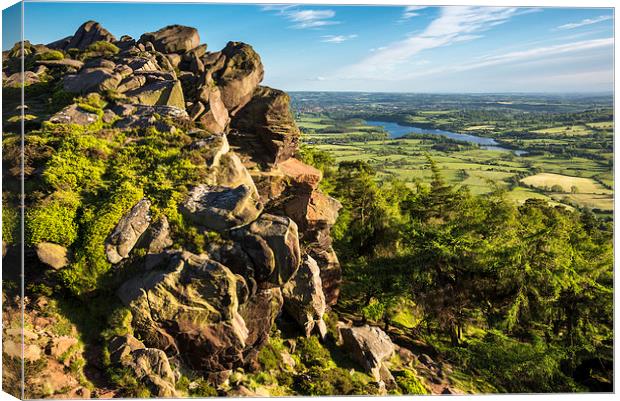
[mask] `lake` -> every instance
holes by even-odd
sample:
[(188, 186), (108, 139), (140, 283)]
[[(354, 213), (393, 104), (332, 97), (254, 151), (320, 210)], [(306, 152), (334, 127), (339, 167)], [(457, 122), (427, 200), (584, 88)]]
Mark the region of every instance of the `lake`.
[(443, 130), (423, 128), (414, 126), (407, 126), (392, 122), (365, 120), (366, 124), (372, 126), (379, 126), (384, 128), (389, 134), (390, 138), (400, 138), (410, 133), (419, 134), (428, 134), (445, 136), (452, 139), (474, 143), (480, 145), (480, 148), (489, 150), (510, 151), (514, 152), (515, 155), (519, 156), (527, 153), (526, 151), (509, 149), (501, 147), (495, 140), (491, 138), (481, 137), (469, 134), (462, 134)]

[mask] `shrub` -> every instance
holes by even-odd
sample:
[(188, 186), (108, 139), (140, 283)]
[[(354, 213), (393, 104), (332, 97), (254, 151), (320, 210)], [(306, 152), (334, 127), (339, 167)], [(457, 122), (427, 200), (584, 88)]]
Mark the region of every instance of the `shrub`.
[(202, 378), (200, 378), (189, 387), (189, 392), (188, 392), (191, 397), (215, 397), (218, 395), (217, 390), (206, 381)]
[(305, 395), (315, 396), (326, 395), (355, 395), (376, 394), (378, 389), (364, 381), (355, 379), (346, 369), (338, 368), (323, 369), (315, 365), (307, 371), (295, 377), (293, 389), (299, 393)]
[(99, 287), (101, 278), (109, 269), (110, 265), (105, 254), (104, 245), (107, 237), (124, 214), (143, 197), (143, 191), (127, 182), (121, 182), (110, 197), (105, 197), (105, 202), (102, 206), (91, 205), (85, 208), (81, 221), (81, 240), (76, 252), (76, 262), (69, 267), (61, 271), (62, 277), (67, 287), (77, 294), (86, 293)]
[(469, 341), (467, 348), (455, 348), (450, 351), (451, 358), (456, 359), (461, 365), (475, 374), (484, 378), (490, 383), (501, 390), (514, 393), (547, 392), (570, 392), (579, 391), (572, 379), (562, 373), (561, 364), (565, 355), (562, 350), (546, 345), (542, 342), (527, 343), (512, 339), (497, 331), (490, 331), (483, 339)]
[(61, 51), (55, 50), (50, 50), (36, 55), (36, 59), (39, 60), (62, 60), (66, 57), (64, 55)]
[(69, 246), (76, 240), (78, 233), (78, 227), (76, 219), (77, 211), (80, 204), (79, 198), (74, 192), (68, 191), (57, 191), (52, 195), (33, 207), (26, 210), (25, 219), (25, 239), (27, 244), (33, 245), (45, 241), (56, 243), (65, 246)]
[(115, 45), (109, 42), (105, 41), (97, 41), (88, 46), (86, 50), (89, 52), (108, 54), (112, 55), (119, 53), (120, 49)]
[(13, 244), (18, 236), (20, 227), (20, 217), (17, 208), (11, 206), (3, 197), (2, 212), (2, 240), (7, 244)]
[(393, 372), (394, 377), (403, 394), (409, 395), (430, 394), (426, 388), (420, 379), (412, 372), (408, 370), (401, 371), (397, 371)]
[(295, 352), (299, 357), (303, 364), (308, 367), (327, 367), (331, 359), (329, 351), (322, 346), (316, 337), (312, 336), (307, 338), (301, 336), (298, 340)]

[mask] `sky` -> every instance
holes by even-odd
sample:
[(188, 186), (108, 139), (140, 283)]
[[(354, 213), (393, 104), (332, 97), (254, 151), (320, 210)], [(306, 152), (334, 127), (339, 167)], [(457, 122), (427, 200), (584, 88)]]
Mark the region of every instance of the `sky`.
[[(142, 34), (174, 23), (196, 27), (203, 43), (207, 43), (209, 51), (218, 51), (230, 40), (247, 42), (261, 55), (265, 69), (264, 84), (286, 90), (408, 92), (442, 93), (475, 92), (613, 92), (613, 52), (614, 30), (613, 8), (535, 8), (464, 6), (429, 7), (409, 6), (249, 5), (213, 4), (93, 3), (44, 3), (26, 1), (24, 14), (24, 37), (34, 43), (47, 43), (71, 35), (86, 20), (96, 20), (117, 37), (127, 34), (137, 39)], [(4, 31), (3, 49), (9, 48), (19, 38)], [(9, 12), (3, 12), (4, 21), (10, 20)]]

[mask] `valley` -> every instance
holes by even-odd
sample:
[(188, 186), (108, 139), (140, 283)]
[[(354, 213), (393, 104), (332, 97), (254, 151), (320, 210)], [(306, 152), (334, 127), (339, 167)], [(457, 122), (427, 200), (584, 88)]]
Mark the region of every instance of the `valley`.
[(375, 168), (381, 180), (399, 179), (411, 187), (430, 180), (431, 174), (427, 156), (437, 162), (446, 180), (450, 183), (468, 187), (473, 194), (484, 194), (500, 188), (506, 191), (506, 197), (520, 204), (529, 198), (543, 199), (553, 205), (563, 205), (568, 208), (589, 208), (599, 215), (610, 218), (613, 210), (613, 122), (610, 97), (593, 97), (507, 96), (442, 95), (376, 94), (333, 94), (323, 96), (319, 93), (293, 93), (293, 103), (305, 143), (332, 154), (337, 161), (365, 160)]

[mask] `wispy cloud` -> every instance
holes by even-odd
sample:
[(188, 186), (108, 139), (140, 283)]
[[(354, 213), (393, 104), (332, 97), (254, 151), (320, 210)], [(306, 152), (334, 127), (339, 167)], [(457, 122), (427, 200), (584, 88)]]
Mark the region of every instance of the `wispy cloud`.
[(608, 15), (604, 15), (594, 18), (584, 19), (578, 22), (570, 23), (565, 24), (557, 27), (556, 29), (561, 30), (566, 30), (578, 28), (584, 26), (595, 24), (601, 22), (612, 19), (612, 16)]
[(442, 8), (440, 16), (431, 22), (423, 32), (390, 44), (381, 50), (377, 50), (357, 64), (347, 67), (345, 74), (360, 77), (371, 77), (391, 73), (399, 66), (408, 62), (420, 52), (461, 42), (474, 40), (481, 37), (480, 33), (493, 27), (504, 23), (514, 16), (529, 11), (517, 8), (495, 7), (461, 7), (451, 6)]
[(606, 47), (613, 47), (613, 38), (602, 38), (561, 44), (550, 46), (544, 46), (521, 51), (508, 52), (503, 54), (481, 57), (474, 61), (449, 66), (442, 68), (424, 71), (410, 73), (400, 77), (400, 79), (409, 79), (424, 76), (450, 73), (459, 72), (501, 65), (512, 65), (528, 63), (556, 61), (561, 56), (569, 56), (573, 54), (571, 61), (575, 60), (575, 53), (582, 53), (583, 57), (587, 51)]
[(320, 40), (325, 43), (341, 43), (355, 38), (359, 35), (355, 34), (351, 34), (349, 35), (325, 35), (321, 37), (324, 39)]
[(405, 9), (401, 18), (403, 20), (407, 20), (413, 17), (421, 15), (416, 11), (422, 10), (420, 9), (428, 8), (425, 6), (406, 6)]
[(335, 11), (328, 9), (321, 9), (317, 10), (301, 9), (296, 5), (276, 5), (272, 6), (263, 6), (262, 11), (273, 11), (294, 23), (291, 27), (297, 29), (318, 28), (330, 25), (340, 24), (340, 22), (333, 19), (336, 15)]

